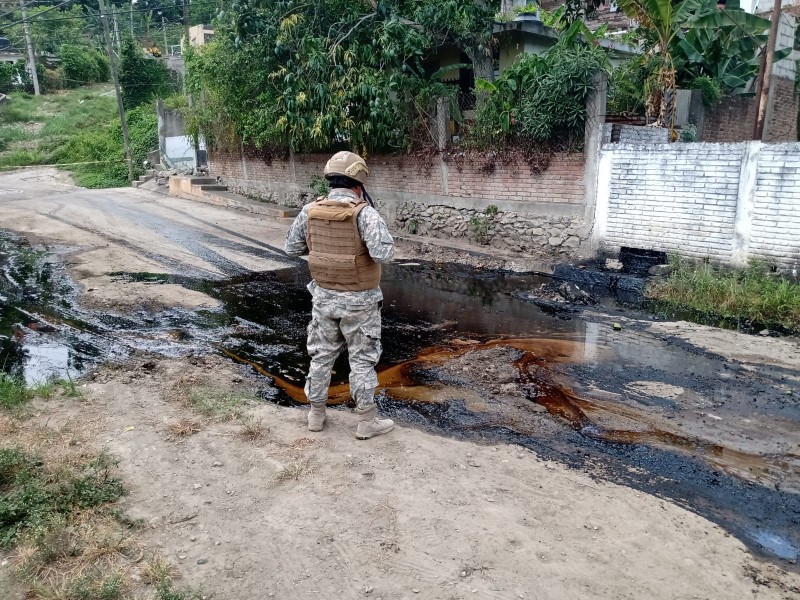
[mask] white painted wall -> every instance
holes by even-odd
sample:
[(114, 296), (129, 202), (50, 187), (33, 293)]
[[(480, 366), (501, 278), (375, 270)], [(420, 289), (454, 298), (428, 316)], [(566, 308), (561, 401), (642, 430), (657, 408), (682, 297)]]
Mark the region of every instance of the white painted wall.
[(800, 268), (800, 144), (768, 144), (749, 142), (737, 144), (604, 144), (600, 153), (594, 239), (599, 248), (613, 252), (624, 246), (652, 249), (742, 266), (752, 258), (763, 259), (789, 270)]

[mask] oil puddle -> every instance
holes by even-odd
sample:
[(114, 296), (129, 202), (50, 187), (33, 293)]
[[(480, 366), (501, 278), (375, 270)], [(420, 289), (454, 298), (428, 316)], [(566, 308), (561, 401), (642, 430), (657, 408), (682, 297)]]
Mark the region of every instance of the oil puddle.
[[(617, 334), (598, 323), (553, 318), (515, 295), (549, 282), (546, 278), (488, 273), (460, 267), (415, 263), (386, 268), (384, 282), (384, 353), (379, 371), (381, 409), (395, 419), (446, 434), (491, 442), (514, 443), (535, 450), (538, 455), (675, 502), (718, 523), (753, 548), (780, 557), (786, 548), (752, 532), (766, 532), (794, 548), (800, 547), (800, 459), (793, 453), (760, 451), (758, 445), (745, 449), (715, 440), (713, 432), (698, 436), (677, 422), (710, 407), (732, 421), (742, 414), (798, 420), (797, 409), (761, 392), (758, 405), (725, 413), (726, 407), (753, 392), (747, 385), (724, 375), (721, 360), (696, 354), (652, 337)], [(302, 385), (308, 365), (304, 339), (312, 302), (304, 287), (309, 278), (304, 267), (238, 275), (225, 280), (147, 273), (114, 273), (115, 280), (152, 284), (177, 283), (220, 300), (222, 310), (144, 310), (123, 315), (85, 309), (76, 301), (78, 292), (59, 263), (7, 236), (0, 238), (0, 366), (30, 381), (81, 373), (98, 362), (125, 358), (141, 350), (171, 356), (214, 349), (270, 377), (273, 385), (265, 386), (264, 397), (283, 404), (303, 403)], [(346, 355), (335, 363), (331, 403), (348, 403)], [(663, 398), (641, 382), (659, 382), (675, 391)], [(591, 389), (622, 391), (606, 399)]]

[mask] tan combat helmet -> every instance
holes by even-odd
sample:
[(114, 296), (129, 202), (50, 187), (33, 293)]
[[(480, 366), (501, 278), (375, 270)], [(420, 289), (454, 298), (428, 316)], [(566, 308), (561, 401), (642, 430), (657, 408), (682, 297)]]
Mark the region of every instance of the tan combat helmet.
[(364, 185), (369, 173), (365, 160), (357, 154), (347, 151), (339, 151), (326, 163), (323, 174), (327, 177), (333, 175), (345, 176), (355, 180)]

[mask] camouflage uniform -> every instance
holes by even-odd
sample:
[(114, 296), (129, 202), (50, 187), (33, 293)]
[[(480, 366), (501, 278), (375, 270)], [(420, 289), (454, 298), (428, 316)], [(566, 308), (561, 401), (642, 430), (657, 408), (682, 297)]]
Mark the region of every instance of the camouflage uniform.
[[(307, 286), (313, 300), (312, 319), (308, 327), (308, 352), (311, 357), (311, 363), (305, 386), (306, 397), (313, 404), (323, 404), (327, 401), (332, 366), (343, 348), (347, 344), (351, 372), (349, 378), (351, 393), (359, 411), (374, 406), (374, 392), (377, 385), (376, 365), (382, 353), (380, 304), (383, 298), (380, 288), (361, 291), (339, 291), (322, 288), (313, 281)], [(367, 206), (359, 213), (357, 223), (359, 232), (373, 260), (383, 263), (391, 262), (394, 251), (394, 241), (384, 221), (376, 209)], [(306, 241), (309, 205), (306, 205), (290, 227), (284, 250), (293, 257), (309, 253)], [(349, 189), (334, 189), (327, 196), (328, 200), (357, 204), (358, 196)]]

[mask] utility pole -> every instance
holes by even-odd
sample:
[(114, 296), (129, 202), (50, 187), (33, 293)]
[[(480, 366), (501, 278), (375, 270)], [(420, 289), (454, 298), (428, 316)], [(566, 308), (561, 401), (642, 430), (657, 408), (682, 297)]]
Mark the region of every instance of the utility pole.
[(128, 176), (129, 182), (133, 182), (133, 172), (129, 133), (123, 103), (119, 82), (118, 74), (117, 59), (112, 47), (107, 18), (105, 4), (104, 0), (99, 0), (100, 13), (104, 36), (109, 58), (110, 68), (115, 89), (122, 130), (126, 160), (128, 167)]
[(162, 54), (162, 56), (166, 56), (168, 51), (167, 36), (165, 20), (165, 18), (162, 14), (161, 21), (162, 19), (162, 29), (164, 41), (164, 50)]
[(20, 5), (22, 13), (24, 35), (26, 44), (29, 61), (29, 68), (31, 75), (34, 89), (34, 93), (37, 97), (41, 94), (35, 60), (35, 55), (33, 45), (30, 34), (27, 10), (23, 0), (20, 0)]
[(761, 83), (758, 96), (758, 108), (754, 134), (754, 140), (762, 140), (764, 135), (766, 115), (769, 99), (773, 66), (779, 26), (782, 12), (781, 9), (782, 0), (775, 0), (773, 11), (771, 17), (771, 25), (767, 45), (766, 54), (766, 58), (763, 64), (763, 72), (760, 76)]
[[(186, 49), (188, 49), (190, 42), (190, 31), (188, 13), (188, 4), (189, 0), (182, 0), (183, 8), (183, 20), (184, 30)], [(194, 140), (193, 147), (194, 166), (196, 170), (199, 166), (198, 151), (199, 150), (197, 141)], [(184, 92), (186, 89), (186, 71), (185, 58), (186, 53), (182, 50), (182, 58), (184, 61), (184, 69), (183, 80)], [(188, 92), (188, 102), (189, 108), (193, 107), (194, 103), (192, 94)]]
[(116, 9), (112, 6), (111, 10), (112, 14), (113, 25), (114, 35), (116, 41), (117, 53), (121, 52), (121, 44), (119, 31), (117, 19), (117, 13)]

